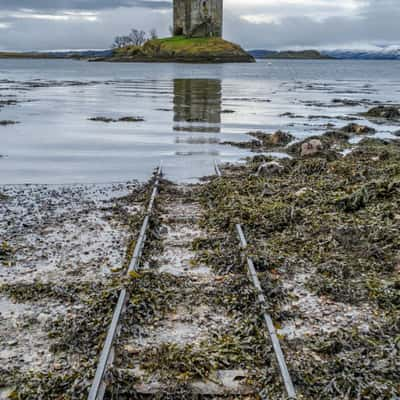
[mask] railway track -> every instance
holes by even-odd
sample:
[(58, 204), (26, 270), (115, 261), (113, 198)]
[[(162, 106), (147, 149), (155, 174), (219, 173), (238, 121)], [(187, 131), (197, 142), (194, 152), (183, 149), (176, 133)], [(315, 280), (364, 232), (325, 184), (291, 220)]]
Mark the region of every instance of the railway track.
[[(161, 165), (157, 170), (151, 196), (127, 275), (140, 274), (137, 293), (130, 293), (128, 288), (122, 288), (100, 357), (95, 377), (90, 390), (88, 400), (101, 400), (105, 398), (128, 398), (133, 392), (140, 397), (160, 398), (160, 394), (173, 394), (171, 398), (188, 398), (187, 393), (210, 398), (248, 396), (245, 398), (258, 398), (258, 393), (248, 383), (251, 377), (250, 369), (242, 369), (242, 365), (251, 363), (251, 357), (238, 357), (235, 352), (243, 353), (242, 345), (228, 334), (247, 324), (243, 317), (235, 318), (215, 299), (220, 299), (227, 287), (237, 280), (236, 276), (229, 278), (219, 276), (205, 265), (191, 265), (196, 253), (192, 249), (192, 242), (206, 235), (196, 224), (201, 214), (201, 207), (193, 197), (190, 188), (169, 186), (160, 195)], [(279, 368), (282, 378), (284, 399), (296, 399), (296, 394), (271, 317), (266, 310), (266, 301), (251, 258), (246, 256), (249, 276), (262, 310), (262, 315)], [(140, 261), (149, 223), (157, 196), (162, 198), (161, 235), (163, 249), (157, 256), (153, 266), (144, 268)], [(107, 378), (110, 368), (126, 375), (125, 382), (129, 381), (129, 391), (120, 384), (110, 388), (114, 383)], [(131, 326), (136, 319), (132, 315), (136, 312), (142, 313), (144, 308), (147, 320), (138, 330)], [(245, 255), (247, 244), (242, 226), (238, 225), (237, 232), (240, 245)], [(222, 175), (216, 163), (215, 169), (218, 176)], [(124, 318), (128, 308), (129, 318)], [(135, 303), (136, 307), (131, 308), (131, 303)], [(210, 373), (218, 363), (218, 368)]]

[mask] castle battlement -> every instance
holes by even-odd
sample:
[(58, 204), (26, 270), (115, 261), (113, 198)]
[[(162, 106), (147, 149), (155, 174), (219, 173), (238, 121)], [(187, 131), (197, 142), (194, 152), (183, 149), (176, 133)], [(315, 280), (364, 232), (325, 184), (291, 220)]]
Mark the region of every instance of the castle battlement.
[(223, 0), (174, 0), (174, 35), (182, 35), (190, 37), (222, 37), (223, 15)]

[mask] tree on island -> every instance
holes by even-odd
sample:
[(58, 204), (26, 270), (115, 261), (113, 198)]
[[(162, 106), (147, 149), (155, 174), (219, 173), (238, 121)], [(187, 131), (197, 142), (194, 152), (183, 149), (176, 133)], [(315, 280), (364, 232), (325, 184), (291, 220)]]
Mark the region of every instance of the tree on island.
[(136, 29), (132, 29), (129, 35), (123, 36), (118, 36), (114, 39), (113, 48), (123, 48), (129, 46), (141, 46), (150, 39), (153, 40), (158, 38), (157, 31), (153, 27), (150, 31), (148, 36), (145, 31)]

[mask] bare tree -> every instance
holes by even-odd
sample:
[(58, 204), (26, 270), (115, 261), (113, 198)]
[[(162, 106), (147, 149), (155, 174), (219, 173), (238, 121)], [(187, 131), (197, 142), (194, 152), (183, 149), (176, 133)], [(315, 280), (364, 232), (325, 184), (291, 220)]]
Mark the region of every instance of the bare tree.
[(154, 28), (150, 30), (149, 35), (151, 40), (157, 39), (158, 37), (157, 30)]
[(114, 48), (120, 48), (124, 47), (124, 38), (121, 36), (117, 36), (116, 38), (115, 36), (114, 42), (112, 46)]
[(143, 45), (146, 41), (147, 40), (146, 33), (142, 30), (132, 29), (130, 34), (129, 36), (131, 40), (131, 44), (138, 46), (139, 46)]

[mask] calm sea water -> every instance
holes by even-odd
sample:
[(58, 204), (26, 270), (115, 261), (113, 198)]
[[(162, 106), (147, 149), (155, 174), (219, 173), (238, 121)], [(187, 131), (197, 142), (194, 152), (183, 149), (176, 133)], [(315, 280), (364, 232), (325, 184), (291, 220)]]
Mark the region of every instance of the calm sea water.
[[(248, 140), (247, 132), (257, 130), (272, 132), (278, 129), (289, 131), (299, 139), (326, 131), (327, 121), (341, 126), (347, 123), (340, 117), (351, 114), (366, 124), (357, 114), (369, 108), (374, 101), (400, 103), (400, 61), (289, 61), (281, 60), (251, 64), (210, 65), (93, 63), (64, 60), (0, 60), (0, 120), (16, 120), (19, 124), (0, 127), (0, 180), (0, 184), (42, 183), (107, 182), (135, 179), (145, 180), (161, 159), (168, 177), (177, 181), (190, 181), (213, 172), (213, 161), (238, 161), (250, 154), (246, 151), (220, 144), (224, 141), (239, 141)], [(144, 122), (107, 123), (88, 121), (97, 116), (116, 118), (127, 116), (144, 117)], [(380, 136), (388, 136), (400, 126), (377, 126)], [(343, 99), (362, 101), (357, 105), (350, 105)], [(16, 104), (5, 105), (6, 100), (15, 100)]]

